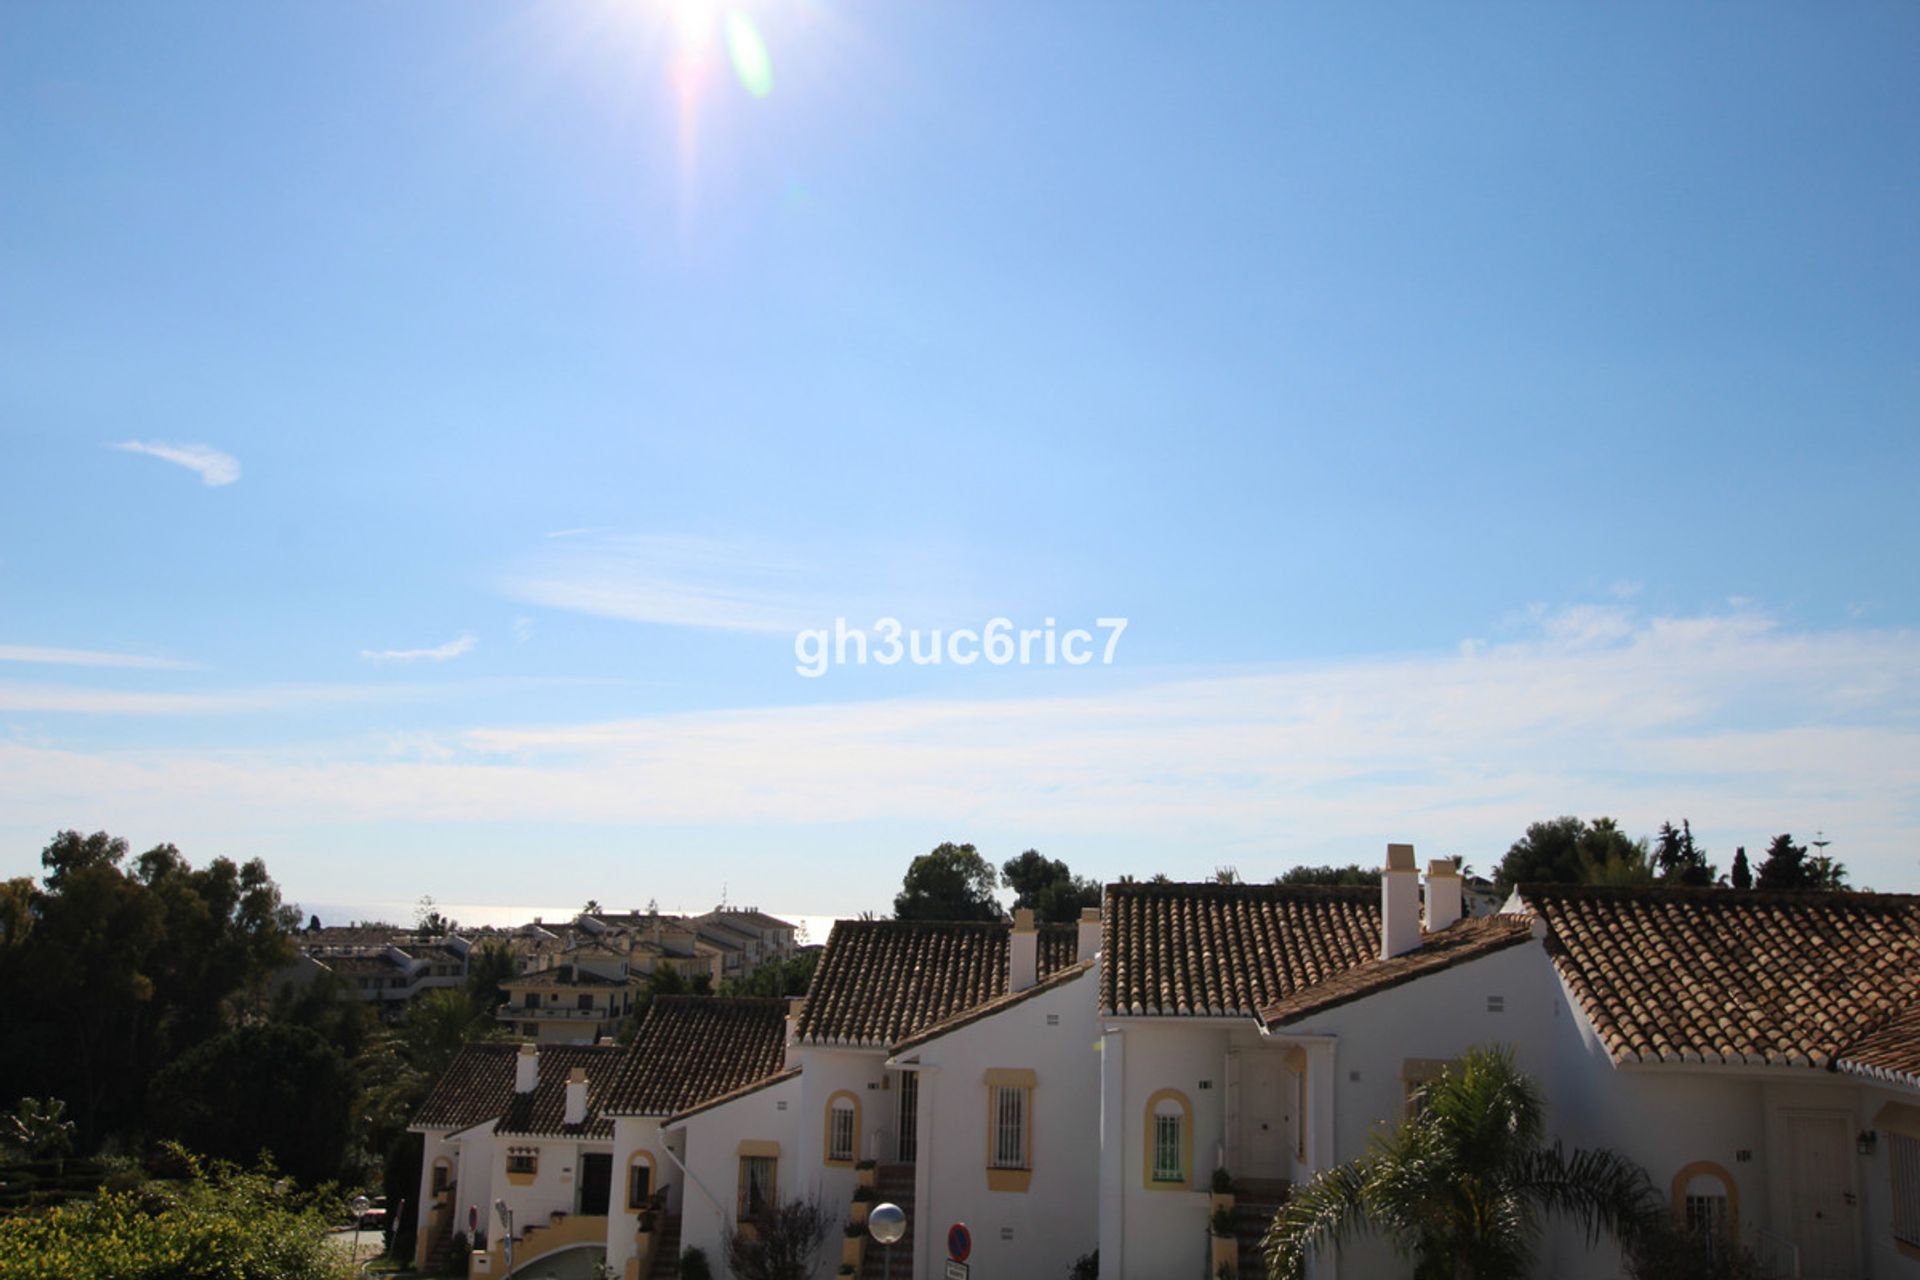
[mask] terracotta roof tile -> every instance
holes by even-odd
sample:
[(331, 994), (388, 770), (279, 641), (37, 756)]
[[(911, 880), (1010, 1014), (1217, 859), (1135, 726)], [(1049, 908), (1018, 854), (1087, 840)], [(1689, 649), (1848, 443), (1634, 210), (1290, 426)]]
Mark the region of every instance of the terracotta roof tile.
[(513, 1092), (518, 1044), (502, 1040), (463, 1045), (430, 1092), (411, 1122), (415, 1127), (463, 1129), (500, 1117)]
[(802, 1072), (801, 1066), (794, 1066), (750, 1082), (720, 1095), (710, 1097), (667, 1118), (662, 1125), (675, 1124), (689, 1117), (753, 1094), (765, 1089), (799, 1077)]
[(1021, 991), (1008, 993), (969, 1008), (947, 1019), (923, 1028), (891, 1046), (894, 1053), (909, 1049), (978, 1021), (1080, 978), (1092, 970), (1093, 962), (1089, 960), (1055, 970), (1032, 986)]
[[(497, 1111), (496, 1133), (504, 1135), (612, 1137), (613, 1121), (601, 1112), (602, 1099), (619, 1070), (626, 1051), (614, 1045), (539, 1045), (536, 1088), (526, 1095), (512, 1091), (513, 1069), (510, 1061), (506, 1100)], [(566, 1083), (571, 1070), (577, 1067), (585, 1070), (588, 1083), (586, 1122), (572, 1127), (564, 1124)], [(508, 1046), (518, 1052), (519, 1045)]]
[[(988, 922), (848, 921), (835, 922), (812, 979), (796, 1030), (802, 1039), (826, 1043), (886, 1046), (1007, 992), (1010, 924)], [(1072, 925), (1044, 925), (1038, 930), (1037, 975), (1042, 978), (1073, 962), (1078, 930)]]
[(1842, 1052), (1838, 1066), (1843, 1070), (1911, 1088), (1920, 1088), (1920, 1003), (1915, 1003), (1895, 1015), (1879, 1029), (1854, 1042)]
[(784, 1065), (786, 1000), (778, 998), (734, 998), (703, 996), (659, 996), (652, 1000), (615, 1082), (602, 1106), (612, 1115), (670, 1115), (780, 1071)]
[(1373, 959), (1342, 972), (1318, 984), (1298, 991), (1261, 1011), (1261, 1016), (1270, 1028), (1280, 1026), (1447, 968), (1529, 941), (1533, 920), (1527, 915), (1495, 915), (1461, 920), (1437, 933), (1425, 933), (1419, 949), (1388, 959)]
[(1372, 887), (1187, 884), (1109, 884), (1104, 900), (1100, 1008), (1106, 1014), (1197, 1016), (1249, 1015), (1379, 956), (1381, 932), (1380, 891)]
[(1693, 889), (1521, 886), (1521, 898), (1550, 928), (1548, 950), (1564, 980), (1615, 1060), (1732, 1062), (1830, 1067), (1842, 1050), (1888, 1024), (1893, 1015), (1920, 998), (1920, 897), (1851, 893), (1764, 893)]

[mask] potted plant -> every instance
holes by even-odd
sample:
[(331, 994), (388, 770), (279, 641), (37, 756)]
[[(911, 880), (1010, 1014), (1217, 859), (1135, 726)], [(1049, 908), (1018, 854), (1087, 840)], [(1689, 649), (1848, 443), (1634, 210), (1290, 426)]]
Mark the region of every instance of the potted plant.
[(1228, 1195), (1229, 1204), (1215, 1206), (1209, 1215), (1210, 1265), (1216, 1277), (1224, 1271), (1230, 1278), (1238, 1266), (1239, 1248), (1237, 1215), (1232, 1207)]
[(869, 1158), (858, 1161), (855, 1165), (857, 1184), (863, 1187), (873, 1187), (877, 1185), (877, 1161)]
[(862, 1261), (867, 1232), (865, 1224), (849, 1220), (844, 1226), (843, 1231), (844, 1237), (843, 1241), (842, 1262), (843, 1266), (850, 1265), (857, 1270)]

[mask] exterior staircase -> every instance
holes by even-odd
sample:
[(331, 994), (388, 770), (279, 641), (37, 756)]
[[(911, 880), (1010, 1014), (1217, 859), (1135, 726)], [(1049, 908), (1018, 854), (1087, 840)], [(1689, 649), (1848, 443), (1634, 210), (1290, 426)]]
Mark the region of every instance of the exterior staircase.
[(876, 1188), (879, 1194), (877, 1203), (890, 1202), (904, 1210), (907, 1217), (907, 1231), (900, 1241), (889, 1247), (882, 1247), (869, 1240), (862, 1258), (861, 1280), (880, 1280), (888, 1274), (886, 1255), (892, 1253), (891, 1280), (910, 1280), (913, 1269), (913, 1243), (918, 1225), (914, 1200), (915, 1165), (911, 1164), (881, 1164), (877, 1170)]
[(1264, 1236), (1275, 1215), (1288, 1198), (1289, 1188), (1285, 1182), (1268, 1183), (1249, 1180), (1250, 1184), (1237, 1184), (1234, 1208), (1238, 1240), (1239, 1276), (1250, 1280), (1267, 1274), (1261, 1248)]
[(681, 1216), (676, 1214), (663, 1215), (652, 1269), (649, 1276), (656, 1280), (679, 1277), (679, 1266), (681, 1227)]
[(431, 1243), (425, 1261), (424, 1274), (438, 1276), (450, 1274), (452, 1257), (452, 1241), (450, 1235), (439, 1233)]

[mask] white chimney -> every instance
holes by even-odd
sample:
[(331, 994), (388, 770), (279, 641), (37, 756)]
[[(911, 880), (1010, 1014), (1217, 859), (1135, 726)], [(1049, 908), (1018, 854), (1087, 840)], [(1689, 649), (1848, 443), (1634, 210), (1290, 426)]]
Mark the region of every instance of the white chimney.
[(806, 1001), (804, 996), (788, 997), (785, 1019), (785, 1030), (783, 1056), (783, 1069), (798, 1065), (798, 1039), (797, 1026), (804, 1012)]
[(1015, 911), (1015, 921), (1010, 939), (1008, 991), (1015, 992), (1025, 990), (1035, 985), (1037, 978), (1037, 948), (1038, 938), (1033, 911), (1029, 908), (1021, 908)]
[(588, 1078), (584, 1067), (574, 1067), (569, 1072), (566, 1084), (564, 1122), (568, 1127), (582, 1125), (586, 1121), (587, 1109)]
[(1382, 958), (1387, 959), (1417, 949), (1421, 941), (1419, 898), (1419, 877), (1413, 845), (1408, 844), (1389, 844), (1381, 881), (1382, 907)]
[(1426, 888), (1425, 928), (1430, 932), (1436, 932), (1452, 925), (1461, 918), (1463, 903), (1463, 882), (1458, 870), (1451, 859), (1430, 860)]
[(1096, 955), (1100, 949), (1101, 929), (1101, 907), (1083, 907), (1078, 924), (1076, 948), (1076, 961), (1085, 961)]
[(515, 1093), (525, 1094), (533, 1092), (536, 1086), (539, 1052), (536, 1043), (522, 1043), (516, 1061)]

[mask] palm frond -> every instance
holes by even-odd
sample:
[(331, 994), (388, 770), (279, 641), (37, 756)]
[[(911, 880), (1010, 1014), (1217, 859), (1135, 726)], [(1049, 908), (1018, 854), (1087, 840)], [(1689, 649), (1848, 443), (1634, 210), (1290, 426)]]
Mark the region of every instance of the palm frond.
[(1275, 1217), (1263, 1241), (1262, 1250), (1271, 1280), (1300, 1280), (1304, 1275), (1307, 1260), (1313, 1249), (1328, 1245), (1337, 1246), (1351, 1235), (1370, 1226), (1367, 1205), (1372, 1161), (1366, 1158), (1323, 1171), (1294, 1192)]
[(1515, 1191), (1539, 1203), (1547, 1211), (1571, 1217), (1580, 1223), (1591, 1244), (1607, 1232), (1629, 1240), (1660, 1210), (1661, 1200), (1642, 1167), (1608, 1149), (1576, 1150), (1569, 1157), (1558, 1142), (1531, 1152), (1515, 1168)]

